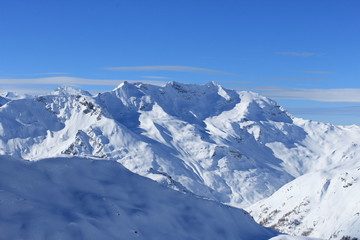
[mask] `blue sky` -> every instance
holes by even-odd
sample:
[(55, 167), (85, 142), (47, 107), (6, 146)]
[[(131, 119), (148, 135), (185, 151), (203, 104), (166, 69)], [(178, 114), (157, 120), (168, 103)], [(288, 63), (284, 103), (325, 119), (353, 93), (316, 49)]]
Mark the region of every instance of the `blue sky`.
[(87, 90), (100, 91), (112, 89), (122, 80), (158, 82), (171, 81), (203, 84), (213, 80), (226, 87), (259, 92), (275, 100), (296, 116), (338, 124), (360, 124), (360, 13), (360, 1), (356, 0), (251, 0), (223, 1), (181, 0), (146, 1), (132, 0), (79, 0), (75, 1), (63, 0), (13, 0), (0, 2), (0, 91), (36, 92), (40, 93), (61, 85), (73, 85)]

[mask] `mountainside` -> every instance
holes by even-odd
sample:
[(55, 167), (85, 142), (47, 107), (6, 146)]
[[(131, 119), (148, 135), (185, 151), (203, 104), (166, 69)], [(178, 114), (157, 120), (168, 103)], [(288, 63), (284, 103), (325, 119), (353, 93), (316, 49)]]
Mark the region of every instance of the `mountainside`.
[(0, 219), (1, 239), (144, 239), (148, 240), (169, 239), (190, 240), (203, 239), (266, 240), (278, 234), (273, 230), (264, 228), (257, 224), (245, 211), (220, 204), (216, 202), (202, 199), (189, 194), (185, 194), (171, 190), (143, 177), (133, 174), (116, 162), (76, 158), (64, 158), (46, 159), (36, 162), (27, 162), (23, 160), (10, 159), (10, 157), (0, 156)]
[(0, 107), (6, 103), (10, 101), (10, 100), (1, 96), (0, 97)]
[(249, 208), (251, 214), (257, 221), (266, 226), (270, 226), (280, 231), (289, 233), (295, 235), (309, 235), (325, 239), (339, 239), (344, 236), (360, 237), (360, 163), (358, 162), (349, 168), (337, 168), (327, 171), (321, 171), (306, 174), (285, 185), (270, 197), (258, 202)]

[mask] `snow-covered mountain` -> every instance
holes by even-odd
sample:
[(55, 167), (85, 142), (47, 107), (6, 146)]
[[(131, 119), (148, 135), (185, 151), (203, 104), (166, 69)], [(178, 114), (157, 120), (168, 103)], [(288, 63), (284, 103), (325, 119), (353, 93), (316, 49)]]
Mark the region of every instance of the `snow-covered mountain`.
[(282, 170), (282, 161), (274, 156), (269, 148), (259, 141), (256, 121), (260, 120), (276, 122), (281, 125), (292, 123), (292, 118), (273, 102), (255, 94), (246, 92), (239, 94), (235, 91), (225, 89), (213, 83), (202, 86), (196, 85), (185, 85), (172, 82), (163, 87), (140, 84), (130, 84), (125, 82), (113, 91), (103, 93), (93, 97), (86, 92), (68, 88), (57, 89), (51, 95), (28, 99), (13, 100), (0, 109), (1, 124), (0, 129), (0, 154), (9, 154), (32, 160), (63, 155), (74, 155), (104, 158), (117, 160), (130, 170), (180, 189), (186, 189), (199, 195), (235, 205), (244, 206), (268, 196), (284, 184), (292, 180), (293, 176)]
[(115, 90), (93, 96), (87, 92), (67, 87), (61, 87), (49, 95), (33, 98), (13, 100), (0, 108), (0, 155), (13, 155), (17, 157), (32, 160), (60, 156), (80, 156), (113, 160), (118, 161), (131, 171), (150, 178), (178, 190), (188, 192), (224, 203), (239, 207), (248, 207), (258, 201), (268, 197), (284, 185), (303, 175), (353, 165), (359, 159), (360, 149), (360, 128), (356, 126), (336, 126), (295, 118), (271, 100), (252, 92), (242, 92), (226, 89), (213, 82), (203, 85), (195, 85), (170, 82), (163, 87), (140, 83), (132, 84), (123, 81)]
[(139, 239), (150, 240), (167, 239), (180, 240), (187, 239), (191, 240), (202, 239), (216, 240), (220, 239), (239, 240), (266, 240), (278, 234), (273, 230), (264, 228), (257, 224), (247, 212), (212, 201), (206, 200), (187, 194), (180, 193), (162, 186), (150, 180), (130, 172), (119, 164), (112, 161), (106, 161), (76, 158), (62, 158), (46, 159), (35, 162), (12, 159), (5, 156), (0, 156), (0, 219), (1, 239), (96, 239)]
[(309, 235), (325, 239), (339, 239), (344, 236), (360, 237), (360, 162), (358, 161), (353, 165), (346, 168), (336, 168), (326, 171), (319, 171), (306, 174), (285, 185), (270, 197), (258, 202), (249, 208), (250, 212), (258, 222), (266, 226), (270, 226), (280, 231), (289, 233), (295, 235)]

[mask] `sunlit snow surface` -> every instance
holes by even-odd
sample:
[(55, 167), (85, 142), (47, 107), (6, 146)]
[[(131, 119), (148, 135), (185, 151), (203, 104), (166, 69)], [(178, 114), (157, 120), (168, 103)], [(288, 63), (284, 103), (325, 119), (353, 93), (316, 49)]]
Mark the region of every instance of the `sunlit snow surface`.
[(148, 240), (171, 239), (188, 240), (203, 239), (265, 240), (277, 235), (275, 231), (262, 227), (255, 222), (245, 211), (220, 204), (216, 202), (202, 199), (189, 194), (181, 193), (160, 185), (150, 180), (130, 172), (116, 162), (75, 158), (62, 158), (46, 159), (35, 162), (14, 159), (4, 156), (0, 156), (0, 224), (1, 234), (0, 239), (32, 239), (36, 240), (47, 239), (127, 239), (141, 239)]
[(290, 233), (294, 235), (308, 235), (325, 239), (339, 239), (344, 236), (360, 237), (360, 161), (351, 168), (337, 168), (327, 171), (309, 173), (302, 176), (287, 184), (281, 188), (270, 197), (255, 204), (248, 209), (257, 221), (267, 226), (274, 226), (277, 230)]
[(271, 240), (321, 240), (317, 238), (312, 238), (300, 236), (292, 236), (284, 235), (280, 235), (270, 239)]

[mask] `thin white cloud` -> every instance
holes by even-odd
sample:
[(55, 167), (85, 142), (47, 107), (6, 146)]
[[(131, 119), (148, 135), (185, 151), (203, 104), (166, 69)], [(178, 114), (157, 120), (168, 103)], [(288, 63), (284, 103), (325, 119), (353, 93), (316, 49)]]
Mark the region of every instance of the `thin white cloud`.
[(6, 89), (2, 89), (0, 92), (0, 94), (3, 94), (5, 92), (12, 92), (20, 95), (24, 95), (28, 94), (34, 96), (44, 95), (48, 94), (55, 89), (45, 88), (26, 88), (18, 87), (20, 88), (14, 87), (7, 87)]
[(293, 113), (298, 114), (304, 114), (323, 115), (345, 115), (356, 116), (360, 116), (360, 106), (344, 106), (342, 107), (326, 107), (328, 108), (323, 107), (319, 107), (299, 108), (290, 108)]
[(43, 78), (17, 78), (9, 79), (11, 78), (3, 79), (5, 78), (0, 79), (0, 84), (7, 85), (27, 85), (25, 84), (32, 85), (83, 85), (106, 86), (116, 86), (120, 83), (124, 81), (133, 82), (144, 82), (156, 85), (164, 85), (165, 83), (164, 81), (142, 80), (111, 80), (101, 79), (99, 80), (95, 79), (91, 79), (71, 77), (47, 77)]
[(289, 51), (291, 52), (279, 52), (278, 54), (282, 55), (291, 56), (307, 57), (312, 56), (318, 55), (318, 54), (311, 52), (293, 52)]
[(332, 74), (335, 72), (325, 71), (303, 71), (304, 73), (317, 74)]
[(64, 72), (48, 72), (46, 73), (35, 73), (32, 75), (63, 75), (68, 74), (70, 73)]
[(48, 72), (46, 73), (31, 73), (21, 74), (17, 73), (3, 74), (0, 73), (0, 76), (31, 76), (48, 75), (66, 75), (70, 73), (64, 72)]
[[(125, 81), (132, 83), (136, 83), (140, 82), (153, 85), (162, 86), (166, 84), (166, 81), (148, 80), (105, 80), (107, 79), (101, 80), (91, 79), (71, 77), (46, 77), (44, 78), (26, 78), (16, 79), (18, 78), (10, 79), (11, 78), (1, 79), (0, 77), (0, 92), (14, 92), (19, 94), (42, 95), (47, 94), (54, 90), (54, 86), (66, 85), (84, 89), (84, 86), (92, 86), (93, 90), (88, 90), (92, 93), (95, 94), (99, 92), (102, 86), (107, 86), (110, 88), (114, 88), (120, 84)], [(33, 86), (28, 88), (23, 86)], [(100, 87), (99, 90), (96, 86)]]
[(169, 79), (169, 77), (159, 76), (142, 76), (142, 78), (151, 79)]
[(114, 67), (110, 67), (104, 68), (105, 70), (118, 71), (166, 71), (183, 72), (204, 73), (211, 74), (215, 74), (232, 75), (232, 73), (216, 70), (204, 68), (195, 67), (187, 66), (167, 65), (159, 65), (157, 66), (132, 66)]
[(285, 81), (289, 81), (306, 82), (311, 82), (328, 81), (332, 81), (332, 79), (324, 78), (278, 78), (277, 80)]
[(272, 87), (257, 87), (253, 88), (248, 88), (245, 90), (257, 91), (255, 92), (260, 92), (264, 95), (270, 98), (277, 99), (300, 100), (310, 100), (324, 102), (339, 102), (360, 103), (360, 89), (354, 88), (332, 89), (314, 89), (294, 88)]
[[(260, 87), (246, 88), (232, 87), (232, 89), (243, 90), (249, 90), (258, 92), (270, 98), (277, 99), (302, 100), (309, 100), (325, 102), (337, 102), (360, 103), (360, 89), (356, 88), (330, 89), (313, 89), (295, 88), (273, 87)], [(108, 86), (115, 87), (125, 80), (91, 79), (71, 77), (46, 77), (44, 78), (40, 78), (0, 79), (0, 87), (4, 91), (14, 91), (20, 93), (31, 93), (35, 92), (39, 94), (49, 92), (51, 85), (61, 85), (80, 86), (84, 85), (101, 86)], [(146, 80), (126, 80), (131, 83), (140, 82), (161, 86), (165, 85), (166, 81)], [(33, 86), (30, 88), (24, 88), (24, 85)], [(35, 89), (34, 85), (38, 85), (40, 87)]]

